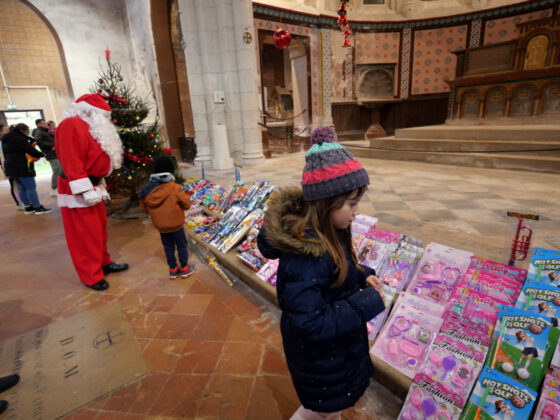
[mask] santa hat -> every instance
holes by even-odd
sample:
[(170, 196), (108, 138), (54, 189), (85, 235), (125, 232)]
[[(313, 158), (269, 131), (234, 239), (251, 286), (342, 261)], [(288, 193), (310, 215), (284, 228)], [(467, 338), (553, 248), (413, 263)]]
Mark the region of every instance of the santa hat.
[(370, 181), (367, 173), (358, 160), (341, 145), (337, 141), (337, 135), (331, 127), (325, 126), (318, 126), (311, 134), (312, 147), (307, 152), (305, 157), (306, 163), (303, 171), (302, 182), (303, 198), (307, 201), (314, 201), (336, 196), (369, 185)]
[(96, 94), (84, 94), (76, 100), (76, 104), (83, 102), (93, 107), (98, 108), (105, 111), (111, 111), (110, 107), (107, 103), (100, 95)]

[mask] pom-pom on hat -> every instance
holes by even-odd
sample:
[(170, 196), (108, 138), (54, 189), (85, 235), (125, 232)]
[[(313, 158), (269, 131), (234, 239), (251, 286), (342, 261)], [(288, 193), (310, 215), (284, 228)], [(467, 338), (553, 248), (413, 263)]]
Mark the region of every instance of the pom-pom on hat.
[(324, 126), (318, 126), (311, 134), (312, 147), (307, 152), (305, 156), (306, 164), (303, 171), (302, 182), (303, 198), (307, 201), (314, 201), (336, 196), (369, 185), (369, 176), (358, 160), (341, 145), (337, 141), (337, 135), (332, 127)]
[(154, 162), (154, 173), (169, 173), (173, 174), (174, 170), (173, 160), (170, 156), (162, 155), (164, 156), (159, 156)]
[(110, 107), (107, 103), (100, 95), (96, 94), (85, 94), (74, 101), (77, 103), (84, 102), (94, 107), (101, 109), (105, 111), (111, 111)]

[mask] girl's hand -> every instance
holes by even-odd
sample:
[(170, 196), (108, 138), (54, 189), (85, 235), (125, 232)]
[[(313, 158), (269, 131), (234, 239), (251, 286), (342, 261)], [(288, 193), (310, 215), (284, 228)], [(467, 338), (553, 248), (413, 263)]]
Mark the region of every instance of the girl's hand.
[(369, 275), (365, 280), (366, 284), (366, 286), (370, 286), (374, 288), (380, 295), (383, 300), (385, 300), (384, 294), (383, 293), (381, 289), (381, 282), (378, 277), (377, 277), (373, 275)]

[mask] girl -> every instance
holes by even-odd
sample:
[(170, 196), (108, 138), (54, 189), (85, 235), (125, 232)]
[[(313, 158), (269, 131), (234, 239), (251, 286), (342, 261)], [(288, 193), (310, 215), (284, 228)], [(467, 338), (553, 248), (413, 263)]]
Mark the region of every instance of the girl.
[(495, 401), (495, 404), (496, 414), (501, 413), (502, 415), (502, 420), (511, 420), (513, 419), (515, 414), (513, 410), (507, 404), (504, 400), (500, 399), (500, 400)]
[[(527, 370), (530, 365), (531, 361), (533, 357), (538, 357), (538, 351), (534, 344), (534, 338), (525, 332), (521, 330), (515, 333), (518, 343), (523, 342), (524, 348), (520, 359), (518, 365), (518, 375), (521, 377), (525, 376), (522, 372), (520, 375), (520, 371)], [(524, 366), (522, 366), (525, 359), (527, 360)], [(521, 379), (527, 379), (523, 378)]]
[(281, 327), (285, 355), (295, 389), (302, 404), (291, 419), (340, 419), (341, 410), (353, 406), (366, 390), (373, 368), (369, 354), (366, 323), (384, 310), (383, 300), (379, 290), (379, 282), (373, 270), (358, 265), (352, 245), (350, 225), (358, 211), (358, 204), (369, 183), (369, 177), (359, 162), (337, 142), (334, 130), (329, 127), (319, 127), (310, 135), (313, 145), (307, 153), (301, 188), (283, 189), (271, 199), (258, 240), (259, 249), (264, 256), (270, 259), (280, 258), (277, 276), (277, 292), (279, 304), (282, 310)]
[(558, 320), (556, 317), (556, 310), (550, 305), (546, 302), (539, 302), (537, 306), (538, 306), (538, 309), (539, 313), (545, 313), (545, 315), (551, 319), (552, 326), (557, 327), (558, 327)]

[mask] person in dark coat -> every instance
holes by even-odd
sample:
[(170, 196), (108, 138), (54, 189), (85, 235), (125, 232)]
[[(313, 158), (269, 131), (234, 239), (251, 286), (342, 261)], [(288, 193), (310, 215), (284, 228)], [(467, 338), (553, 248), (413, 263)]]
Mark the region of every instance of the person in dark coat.
[[(19, 194), (17, 192), (17, 187), (14, 178), (6, 175), (4, 164), (4, 160), (3, 151), (0, 144), (0, 154), (1, 155), (0, 162), (0, 166), (4, 174), (9, 181), (11, 195), (16, 205), (18, 210), (24, 210), (24, 206), (19, 198)], [(0, 123), (0, 143), (1, 145), (2, 137), (9, 132), (11, 127)]]
[(35, 122), (37, 127), (33, 131), (32, 135), (36, 141), (38, 146), (45, 155), (45, 157), (51, 166), (52, 171), (51, 184), (51, 191), (50, 196), (57, 196), (56, 192), (58, 184), (58, 177), (63, 173), (62, 168), (55, 149), (55, 138), (49, 129), (44, 119), (39, 119)]
[(311, 135), (313, 145), (307, 153), (301, 188), (284, 189), (274, 195), (268, 205), (263, 226), (257, 238), (259, 249), (266, 258), (279, 260), (277, 276), (277, 296), (282, 313), (281, 331), (286, 359), (295, 389), (302, 404), (291, 419), (340, 419), (341, 411), (354, 405), (367, 389), (374, 368), (370, 359), (366, 323), (385, 309), (379, 283), (374, 270), (359, 265), (352, 247), (350, 225), (358, 211), (358, 204), (369, 183), (369, 177), (359, 162), (337, 142), (334, 130), (329, 127), (317, 127)]
[(14, 129), (2, 137), (2, 144), (5, 160), (5, 172), (8, 177), (14, 177), (18, 187), (20, 197), (24, 204), (26, 214), (43, 214), (48, 213), (52, 210), (41, 205), (39, 201), (36, 189), (34, 163), (29, 157), (37, 159), (45, 155), (33, 147), (32, 142), (34, 139), (29, 136), (29, 127), (23, 123), (16, 124)]

